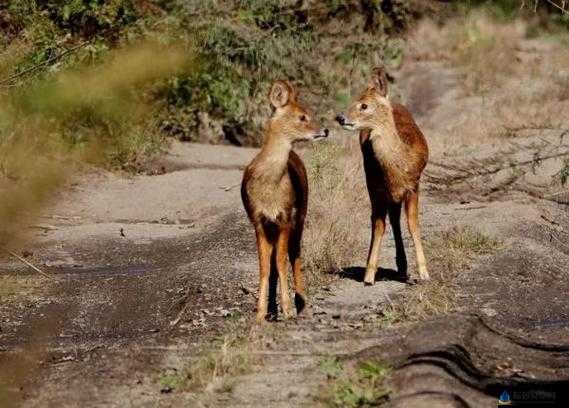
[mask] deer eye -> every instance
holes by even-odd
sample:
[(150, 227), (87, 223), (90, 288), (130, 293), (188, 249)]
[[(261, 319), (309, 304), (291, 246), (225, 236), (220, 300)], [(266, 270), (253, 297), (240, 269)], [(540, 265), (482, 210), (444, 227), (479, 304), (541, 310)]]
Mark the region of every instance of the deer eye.
[(361, 104), (361, 110), (366, 110), (368, 107), (368, 105), (364, 103), (365, 104)]
[(305, 122), (307, 121), (307, 116), (305, 115), (301, 115), (300, 117), (300, 121)]

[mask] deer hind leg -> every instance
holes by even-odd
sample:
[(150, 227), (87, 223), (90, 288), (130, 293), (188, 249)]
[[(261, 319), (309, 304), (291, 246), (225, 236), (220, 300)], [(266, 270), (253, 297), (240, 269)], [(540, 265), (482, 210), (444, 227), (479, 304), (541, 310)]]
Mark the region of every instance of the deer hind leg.
[(364, 281), (364, 285), (373, 285), (375, 281), (375, 277), (378, 266), (380, 249), (383, 236), (385, 229), (385, 223), (386, 211), (384, 207), (379, 209), (373, 209), (371, 218), (372, 228), (372, 235), (366, 270)]
[(291, 229), (289, 225), (280, 229), (276, 249), (276, 262), (279, 279), (281, 305), (284, 317), (287, 319), (292, 317), (292, 305), (288, 290), (288, 266), (287, 261), (288, 251), (288, 247)]
[(271, 262), (269, 278), (268, 301), (268, 318), (271, 320), (277, 320), (278, 316), (277, 292), (278, 280), (279, 278), (277, 269), (276, 250), (273, 248), (271, 255)]
[(265, 320), (268, 310), (268, 306), (267, 302), (268, 298), (269, 278), (271, 271), (271, 258), (273, 250), (273, 245), (268, 238), (261, 224), (255, 227), (256, 231), (257, 245), (258, 250), (260, 278), (259, 293), (257, 308), (257, 314), (256, 318), (257, 322), (261, 322)]
[(305, 287), (304, 278), (301, 268), (301, 264), (302, 264), (300, 256), (301, 250), (301, 237), (302, 231), (296, 227), (291, 233), (289, 241), (289, 247), (288, 249), (290, 262), (292, 266), (293, 271), (295, 295), (294, 303), (298, 314), (299, 314), (303, 311), (306, 305)]
[(409, 231), (414, 243), (416, 254), (419, 276), (421, 280), (429, 280), (430, 278), (426, 265), (426, 261), (423, 249), (420, 233), (420, 229), (418, 217), (419, 216), (418, 203), (419, 195), (418, 191), (410, 193), (405, 202), (405, 209)]
[(389, 211), (389, 218), (393, 233), (395, 243), (396, 253), (396, 260), (397, 270), (400, 275), (407, 276), (407, 261), (403, 239), (402, 234), (400, 221), (401, 215), (401, 203), (390, 206)]

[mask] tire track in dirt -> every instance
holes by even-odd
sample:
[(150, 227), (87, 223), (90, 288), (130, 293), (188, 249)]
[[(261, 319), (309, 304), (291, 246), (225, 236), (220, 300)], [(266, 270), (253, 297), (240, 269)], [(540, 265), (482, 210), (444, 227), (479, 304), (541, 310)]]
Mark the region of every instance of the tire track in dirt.
[[(101, 254), (100, 264), (111, 263), (108, 267), (85, 268), (52, 268), (58, 283), (44, 299), (44, 305), (29, 311), (19, 319), (19, 325), (2, 334), (4, 352), (0, 354), (2, 367), (10, 362), (15, 369), (22, 356), (35, 355), (37, 360), (26, 367), (27, 375), (33, 367), (36, 375), (36, 382), (27, 377), (20, 378), (22, 384), (14, 384), (26, 406), (77, 406), (123, 406), (127, 403), (155, 401), (160, 398), (159, 387), (152, 383), (152, 376), (164, 367), (165, 350), (174, 349), (178, 359), (189, 358), (204, 340), (220, 333), (225, 318), (214, 310), (252, 309), (252, 300), (238, 289), (254, 276), (245, 262), (254, 262), (256, 258), (245, 255), (254, 253), (249, 232), (239, 214), (227, 214), (206, 234), (192, 234), (174, 239), (157, 240), (145, 245), (102, 243), (98, 248), (90, 248), (91, 254)], [(127, 394), (114, 391), (125, 386), (132, 388)], [(177, 316), (181, 321), (173, 330), (170, 324)], [(128, 263), (129, 259), (145, 259), (143, 264)], [(90, 264), (97, 260), (77, 258), (79, 262)], [(183, 324), (200, 318), (200, 325)], [(76, 242), (78, 249), (85, 246), (80, 242)], [(132, 401), (124, 400), (129, 394)]]
[[(154, 176), (137, 176), (127, 179), (109, 175), (91, 175), (64, 194), (61, 202), (47, 214), (56, 227), (40, 234), (33, 246), (33, 261), (54, 275), (55, 281), (41, 287), (31, 295), (13, 299), (0, 306), (0, 406), (150, 406), (175, 404), (180, 395), (161, 394), (156, 378), (165, 368), (186, 366), (200, 347), (223, 330), (224, 321), (238, 310), (252, 314), (254, 299), (241, 290), (241, 286), (252, 287), (256, 280), (254, 238), (240, 205), (238, 190), (226, 188), (240, 182), (242, 166), (255, 151), (247, 149), (175, 144), (168, 158), (171, 173)], [(1, 274), (18, 279), (42, 280), (18, 264), (3, 262)]]

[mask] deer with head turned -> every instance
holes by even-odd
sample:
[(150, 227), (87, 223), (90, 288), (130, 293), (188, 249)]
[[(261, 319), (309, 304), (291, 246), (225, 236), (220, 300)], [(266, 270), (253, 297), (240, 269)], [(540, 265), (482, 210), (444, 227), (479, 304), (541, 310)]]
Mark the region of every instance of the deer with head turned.
[(288, 291), (288, 272), (287, 255), (292, 266), (295, 290), (295, 305), (298, 314), (305, 308), (306, 301), (300, 256), (302, 236), (308, 201), (308, 186), (306, 170), (301, 159), (292, 149), (293, 144), (298, 141), (319, 139), (328, 136), (328, 130), (319, 126), (316, 122), (313, 114), (298, 102), (296, 89), (289, 81), (275, 81), (269, 91), (269, 100), (273, 109), (273, 113), (267, 124), (265, 136), (260, 152), (245, 169), (241, 190), (242, 198), (246, 212), (255, 229), (259, 261), (260, 279), (259, 295), (257, 309), (257, 321), (264, 321), (269, 313), (276, 316), (276, 284), (279, 279), (281, 305), (285, 319), (292, 317), (292, 305)]
[(386, 215), (389, 215), (395, 238), (397, 267), (406, 274), (407, 266), (400, 228), (401, 206), (405, 209), (409, 231), (414, 242), (419, 276), (421, 280), (429, 280), (420, 234), (419, 219), (419, 187), (421, 174), (427, 163), (428, 157), (428, 146), (424, 136), (416, 124), (410, 112), (402, 105), (390, 102), (387, 77), (384, 67), (375, 67), (367, 88), (350, 106), (346, 114), (340, 114), (335, 118), (343, 128), (359, 132), (360, 143), (363, 156), (367, 187), (372, 207), (371, 221), (372, 227), (372, 236), (364, 279), (366, 285), (374, 284), (379, 260), (380, 247), (386, 224)]

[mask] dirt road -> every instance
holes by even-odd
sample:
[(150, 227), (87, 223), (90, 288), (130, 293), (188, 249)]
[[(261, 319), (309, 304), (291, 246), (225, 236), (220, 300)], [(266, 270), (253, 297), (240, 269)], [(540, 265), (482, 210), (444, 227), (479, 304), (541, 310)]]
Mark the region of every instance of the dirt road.
[[(159, 385), (156, 377), (167, 368), (181, 368), (193, 359), (201, 346), (223, 331), (223, 323), (233, 315), (254, 313), (257, 270), (253, 234), (240, 204), (239, 187), (242, 169), (256, 151), (251, 149), (175, 144), (167, 157), (154, 165), (160, 174), (126, 177), (99, 173), (78, 181), (59, 203), (46, 212), (34, 241), (26, 250), (28, 259), (53, 275), (54, 280), (46, 280), (13, 259), (3, 259), (2, 280), (14, 284), (19, 296), (6, 292), (0, 306), (0, 378), (6, 389), (0, 400), (4, 406), (59, 407), (191, 406), (199, 403), (183, 392), (170, 392)], [(360, 281), (365, 252), (360, 265), (347, 265), (342, 276), (311, 299), (311, 308), (303, 320), (273, 323), (274, 341), (257, 350), (260, 366), (253, 373), (237, 378), (230, 392), (211, 395), (204, 406), (313, 406), (321, 403), (322, 390), (331, 378), (322, 368), (322, 359), (334, 357), (347, 366), (371, 359), (386, 361), (394, 368), (388, 380), (391, 406), (492, 407), (502, 392), (540, 391), (540, 398), (562, 399), (569, 380), (569, 306), (566, 301), (569, 289), (568, 262), (569, 214), (564, 206), (540, 197), (554, 192), (549, 181), (569, 148), (559, 129), (535, 131), (500, 144), (489, 145), (451, 157), (434, 148), (425, 179), (422, 221), (425, 240), (433, 240), (452, 228), (471, 227), (494, 239), (497, 247), (489, 254), (473, 258), (453, 280), (459, 305), (449, 316), (393, 325), (385, 324), (385, 307), (402, 301), (413, 287), (399, 280), (387, 268), (394, 268), (394, 243), (389, 236), (382, 252), (383, 279), (365, 289)], [(436, 138), (438, 118), (451, 115), (448, 106), (460, 112), (461, 106), (453, 90), (453, 73), (425, 66), (415, 72), (434, 72), (423, 80), (432, 81), (436, 95), (413, 95), (413, 72), (407, 72), (408, 102), (417, 107), (418, 119), (431, 137)], [(368, 224), (354, 226), (354, 233), (367, 238)], [(348, 136), (337, 132), (332, 142)]]
[(122, 406), (156, 400), (156, 375), (168, 362), (168, 358), (183, 359), (195, 352), (197, 344), (222, 331), (221, 323), (237, 309), (252, 310), (253, 297), (244, 293), (240, 288), (254, 287), (256, 257), (247, 224), (238, 207), (241, 168), (251, 157), (253, 150), (206, 146), (176, 145), (160, 164), (166, 174), (130, 178), (102, 175), (79, 181), (72, 194), (43, 218), (41, 225), (49, 225), (28, 250), (34, 254), (29, 259), (53, 275), (53, 281), (45, 280), (19, 263), (4, 264), (3, 274), (16, 276), (29, 275), (33, 282), (24, 298), (8, 298), (1, 307), (2, 378), (11, 384), (8, 403), (23, 399), (26, 406)]

